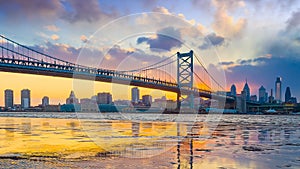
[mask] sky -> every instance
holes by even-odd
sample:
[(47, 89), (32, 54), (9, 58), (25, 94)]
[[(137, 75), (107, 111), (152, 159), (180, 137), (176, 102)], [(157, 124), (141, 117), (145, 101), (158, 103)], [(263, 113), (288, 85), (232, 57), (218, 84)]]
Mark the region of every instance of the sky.
[[(200, 58), (207, 70), (217, 77), (228, 91), (232, 84), (236, 84), (238, 94), (242, 89), (246, 79), (247, 79), (252, 94), (258, 94), (258, 89), (262, 84), (269, 93), (274, 86), (277, 75), (282, 77), (282, 96), (289, 85), (292, 95), (300, 98), (299, 77), (300, 69), (300, 2), (296, 0), (193, 0), (189, 1), (179, 0), (170, 1), (150, 0), (139, 1), (119, 0), (112, 1), (98, 0), (81, 1), (69, 0), (48, 0), (44, 1), (36, 0), (27, 1), (19, 0), (12, 0), (8, 1), (0, 0), (0, 34), (34, 49), (62, 59), (103, 68), (122, 70), (133, 68), (154, 63), (175, 53), (193, 50)], [(70, 92), (74, 87), (74, 80), (60, 78), (8, 73), (0, 72), (0, 91), (11, 87), (15, 92), (15, 102), (19, 102), (20, 89), (29, 88), (32, 92), (32, 101), (34, 105), (39, 104), (44, 95), (49, 96), (52, 103), (64, 103)], [(125, 99), (131, 97), (127, 91), (120, 95), (120, 87), (113, 87), (109, 84), (89, 82), (90, 89), (88, 92), (78, 91), (77, 96), (82, 98), (100, 91), (115, 91), (115, 98)], [(158, 91), (144, 90), (144, 94), (152, 94), (156, 92), (157, 96), (165, 94)], [(0, 92), (0, 98), (4, 98), (3, 92)], [(3, 99), (0, 99), (0, 105), (3, 104)]]

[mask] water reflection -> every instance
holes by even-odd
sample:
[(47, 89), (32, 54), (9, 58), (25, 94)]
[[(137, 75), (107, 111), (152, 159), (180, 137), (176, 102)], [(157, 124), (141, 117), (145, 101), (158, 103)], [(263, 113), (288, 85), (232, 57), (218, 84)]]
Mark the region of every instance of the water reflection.
[[(108, 154), (117, 157), (113, 164), (118, 165), (118, 161), (126, 157), (135, 162), (142, 161), (146, 159), (154, 163), (175, 168), (272, 168), (278, 166), (287, 165), (296, 168), (300, 166), (300, 157), (299, 153), (300, 149), (300, 116), (267, 116), (263, 118), (253, 119), (248, 116), (224, 116), (215, 130), (211, 131), (209, 127), (214, 122), (206, 121), (207, 122), (199, 121), (193, 123), (186, 121), (178, 122), (174, 122), (115, 120), (108, 120), (88, 119), (79, 121), (75, 119), (26, 118), (6, 117), (0, 117), (0, 155), (12, 153), (19, 153), (28, 155), (53, 156), (63, 158), (74, 158), (74, 154), (81, 156), (88, 156), (109, 158)], [(109, 163), (109, 160), (101, 161), (104, 166)], [(272, 163), (265, 163), (263, 159), (268, 159)], [(285, 157), (278, 160), (278, 156)], [(253, 118), (261, 117), (263, 116), (253, 116)]]

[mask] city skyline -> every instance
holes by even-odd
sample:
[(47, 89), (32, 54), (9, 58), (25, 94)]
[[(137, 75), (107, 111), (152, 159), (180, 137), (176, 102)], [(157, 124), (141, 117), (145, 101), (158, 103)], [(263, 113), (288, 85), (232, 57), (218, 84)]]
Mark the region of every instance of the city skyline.
[[(3, 97), (4, 99), (3, 100), (4, 104), (2, 106), (6, 108), (10, 107), (11, 108), (15, 105), (19, 105), (23, 108), (27, 108), (41, 105), (43, 106), (48, 105), (69, 104), (77, 104), (81, 103), (81, 101), (85, 102), (87, 98), (88, 99), (93, 100), (94, 96), (100, 102), (97, 104), (110, 104), (115, 101), (125, 100), (130, 101), (134, 103), (137, 103), (144, 100), (145, 99), (148, 103), (152, 101), (152, 97), (153, 96), (148, 93), (143, 94), (134, 99), (136, 101), (132, 101), (132, 95), (127, 99), (118, 98), (114, 98), (112, 94), (108, 92), (99, 91), (93, 95), (85, 97), (76, 97), (76, 93), (72, 90), (69, 91), (69, 95), (64, 98), (61, 98), (62, 102), (57, 103), (52, 100), (48, 95), (43, 95), (36, 104), (31, 104), (32, 100), (31, 93), (32, 93), (30, 89), (23, 89), (20, 91), (21, 95), (19, 95), (20, 97), (18, 100), (18, 98), (15, 91), (11, 89), (6, 89), (2, 92), (4, 93)], [(156, 99), (167, 98), (166, 95), (157, 95), (154, 93), (155, 97), (153, 98)], [(8, 97), (6, 96), (9, 96), (9, 102), (13, 102), (12, 103), (13, 106), (5, 106), (6, 100)], [(139, 88), (133, 86), (132, 89), (136, 89), (140, 92)], [(29, 100), (23, 101), (27, 103), (22, 103), (22, 99), (25, 98)], [(25, 96), (21, 96), (25, 92), (26, 92)], [(22, 106), (22, 105), (26, 104), (28, 106)], [(168, 98), (171, 99), (172, 101), (172, 98)], [(17, 100), (21, 101), (15, 101)]]
[[(116, 1), (112, 2), (92, 0), (92, 1), (79, 3), (55, 1), (47, 3), (37, 11), (33, 10), (36, 6), (35, 1), (30, 1), (23, 5), (18, 1), (5, 2), (1, 0), (0, 11), (0, 22), (7, 26), (0, 27), (0, 34), (6, 36), (42, 52), (68, 60), (75, 61), (83, 46), (87, 44), (89, 37), (102, 26), (121, 17), (142, 12), (157, 12), (178, 17), (184, 19), (202, 33), (204, 37), (209, 38), (214, 48), (218, 53), (219, 60), (209, 60), (210, 56), (208, 51), (209, 45), (202, 41), (198, 42), (201, 56), (210, 73), (223, 69), (226, 79), (226, 90), (234, 83), (239, 91), (243, 88), (245, 76), (248, 80), (252, 90), (257, 92), (262, 83), (266, 89), (270, 89), (274, 87), (273, 78), (279, 76), (283, 77), (283, 90), (286, 83), (291, 87), (295, 96), (299, 98), (300, 90), (298, 86), (300, 79), (294, 77), (294, 72), (300, 72), (299, 47), (299, 37), (297, 33), (300, 25), (298, 21), (299, 11), (299, 1), (274, 1), (270, 2), (260, 1), (215, 1), (176, 1), (176, 6), (169, 2), (161, 1), (150, 2), (146, 1), (134, 3)], [(178, 51), (183, 44), (176, 43), (172, 46), (161, 45), (169, 39), (152, 39), (146, 36), (142, 36), (130, 41), (132, 46), (125, 45), (112, 48), (112, 54), (105, 57), (107, 66), (119, 64), (125, 53), (133, 52), (144, 59), (145, 64), (151, 64), (154, 58), (167, 56)], [(65, 96), (72, 87), (72, 81), (59, 78), (42, 77), (30, 75), (22, 75), (0, 72), (0, 79), (11, 82), (9, 87), (19, 90), (18, 84), (22, 82), (26, 83), (27, 77), (33, 80), (27, 83), (36, 83), (24, 86), (38, 92), (40, 87), (46, 85), (56, 102), (62, 101), (58, 98)], [(167, 31), (177, 35), (182, 40), (188, 36), (195, 37), (193, 33), (175, 28), (165, 28), (163, 17), (157, 20), (158, 24), (152, 30), (156, 33)], [(154, 45), (160, 45), (165, 50), (160, 53), (151, 50)], [(130, 31), (130, 25), (124, 25), (124, 31)], [(103, 43), (100, 48), (111, 47)], [(33, 98), (41, 97), (33, 93)], [(136, 43), (138, 39), (144, 41), (140, 43)], [(100, 56), (104, 51), (98, 50)], [(13, 10), (17, 5), (19, 10)], [(145, 53), (148, 57), (142, 57)], [(84, 10), (89, 8), (94, 10)]]
[[(266, 88), (262, 85), (260, 87), (256, 92), (251, 91), (251, 85), (248, 85), (248, 80), (246, 79), (243, 89), (239, 91), (234, 83), (231, 85), (230, 90), (224, 91), (233, 96), (241, 95), (244, 91), (246, 100), (252, 100), (261, 103), (271, 102), (269, 97), (273, 97), (272, 99), (278, 103), (282, 103), (292, 101), (288, 99), (291, 99), (297, 101), (297, 97), (292, 94), (291, 89), (287, 84), (285, 93), (284, 94), (281, 85), (282, 81), (282, 77), (276, 77), (275, 84), (275, 92), (276, 94), (276, 89), (278, 83), (280, 82), (280, 96), (280, 100), (276, 99), (276, 95), (272, 94), (273, 87), (271, 88), (269, 93)], [(93, 99), (93, 97), (97, 97), (97, 100), (106, 100), (108, 99), (112, 101), (101, 101), (99, 102), (107, 104), (117, 100), (125, 100), (130, 101), (133, 103), (138, 103), (139, 101), (152, 100), (152, 99), (152, 95), (148, 93), (143, 90), (141, 90), (143, 94), (140, 95), (140, 90), (142, 87), (131, 86), (131, 93), (125, 98), (114, 97), (110, 92), (104, 91), (98, 92), (90, 96), (80, 97), (76, 97), (74, 91), (70, 90), (71, 92), (68, 97), (64, 98), (60, 98), (60, 100), (64, 100), (66, 101), (59, 102), (51, 101), (54, 105), (61, 104), (76, 104), (81, 103), (80, 100), (89, 99)], [(20, 90), (21, 95), (20, 96), (20, 102), (15, 101), (17, 96), (13, 90), (9, 88), (4, 90), (3, 101), (3, 106), (7, 108), (6, 101), (11, 102), (13, 105), (20, 104), (22, 108), (27, 108), (32, 106), (45, 105), (43, 104), (49, 105), (50, 99), (51, 97), (45, 95), (40, 98), (39, 102), (37, 102), (33, 105), (31, 105), (31, 93), (30, 89), (24, 89)], [(161, 95), (156, 95), (153, 99), (159, 99), (167, 96), (160, 94), (167, 93), (171, 92), (163, 92), (159, 94)], [(26, 100), (27, 107), (22, 104), (23, 97), (28, 98), (29, 96), (30, 100)], [(174, 96), (168, 98), (175, 100)], [(22, 94), (24, 94), (24, 91), (27, 92), (24, 97)], [(149, 92), (154, 89), (148, 89)], [(256, 98), (253, 100), (254, 96)], [(7, 104), (10, 105), (11, 103)], [(6, 96), (9, 95), (9, 97)], [(149, 101), (147, 102), (153, 102)], [(28, 93), (29, 90), (29, 95)], [(12, 101), (11, 99), (12, 96)]]
[[(261, 103), (267, 102), (268, 99), (269, 101), (269, 97), (273, 97), (271, 98), (278, 103), (284, 102), (288, 102), (288, 99), (296, 99), (297, 101), (297, 97), (291, 93), (291, 89), (288, 84), (283, 88), (282, 83), (282, 79), (279, 75), (278, 77), (276, 77), (274, 88), (270, 88), (268, 92), (268, 90), (269, 89), (265, 88), (263, 84), (260, 86), (258, 90), (253, 92), (253, 90), (251, 90), (251, 85), (248, 84), (248, 80), (245, 81), (244, 86), (242, 90), (238, 91), (235, 84), (232, 84), (229, 92), (230, 92), (231, 95), (235, 96), (238, 94), (242, 94), (242, 92), (246, 92), (245, 93), (246, 100), (252, 100), (251, 97), (256, 97), (255, 101), (257, 101)], [(285, 94), (283, 90), (285, 87), (286, 89)], [(287, 97), (287, 93), (288, 91), (288, 95)]]

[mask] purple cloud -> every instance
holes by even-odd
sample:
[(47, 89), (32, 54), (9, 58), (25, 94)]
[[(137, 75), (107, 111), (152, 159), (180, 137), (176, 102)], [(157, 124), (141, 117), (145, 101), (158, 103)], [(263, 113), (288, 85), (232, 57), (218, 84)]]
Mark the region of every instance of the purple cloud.
[(225, 38), (221, 36), (216, 35), (215, 33), (210, 33), (212, 34), (207, 35), (204, 40), (203, 44), (200, 46), (199, 47), (199, 48), (204, 50), (207, 49), (208, 49), (215, 46), (220, 46), (224, 44), (225, 42)]
[(137, 40), (137, 44), (145, 43), (149, 45), (150, 49), (153, 51), (164, 50), (171, 51), (172, 48), (176, 48), (181, 47), (182, 43), (181, 39), (181, 35), (180, 31), (175, 29), (172, 27), (167, 27), (157, 32), (156, 37), (152, 38), (153, 37), (139, 37)]
[(52, 19), (57, 17), (57, 15), (61, 14), (63, 10), (63, 6), (61, 2), (62, 1), (56, 0), (45, 1), (35, 0), (26, 1), (20, 0), (11, 0), (7, 1), (4, 0), (0, 1), (0, 13), (10, 17), (6, 17), (11, 21), (15, 21), (14, 20), (18, 21), (26, 19), (33, 19), (48, 20), (48, 21)]

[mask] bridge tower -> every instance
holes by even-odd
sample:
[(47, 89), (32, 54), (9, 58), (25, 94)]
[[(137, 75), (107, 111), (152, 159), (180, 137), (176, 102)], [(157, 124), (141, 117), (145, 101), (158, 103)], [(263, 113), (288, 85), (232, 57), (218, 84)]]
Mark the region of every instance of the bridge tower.
[[(190, 52), (186, 53), (181, 53), (177, 52), (177, 79), (178, 87), (181, 88), (193, 88), (193, 74), (194, 70), (193, 63), (193, 51), (191, 50)], [(191, 109), (194, 109), (194, 96), (192, 92), (191, 93), (187, 95), (189, 100), (189, 105)], [(177, 92), (177, 107), (180, 111), (180, 99), (181, 95), (180, 90), (178, 94)]]

